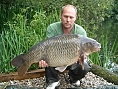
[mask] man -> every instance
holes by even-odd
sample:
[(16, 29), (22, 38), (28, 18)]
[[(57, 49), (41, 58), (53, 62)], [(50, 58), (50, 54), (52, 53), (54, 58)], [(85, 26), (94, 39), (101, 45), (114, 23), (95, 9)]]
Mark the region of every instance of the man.
[[(47, 31), (47, 38), (58, 35), (63, 34), (79, 34), (84, 36), (88, 36), (86, 35), (86, 31), (80, 26), (76, 24), (75, 25), (75, 21), (77, 17), (77, 10), (75, 6), (71, 5), (66, 5), (62, 7), (61, 14), (61, 22), (52, 23), (52, 24), (48, 26)], [(39, 66), (42, 67), (46, 67), (45, 70), (46, 82), (49, 86), (45, 89), (55, 89), (56, 85), (57, 87), (59, 83), (59, 75), (58, 77), (59, 71), (55, 70), (55, 68), (53, 67), (48, 66), (48, 65), (45, 61), (41, 60), (39, 63)], [(71, 66), (68, 67), (69, 71), (68, 75), (69, 73), (70, 83), (76, 84), (74, 85), (78, 86), (80, 85), (80, 81), (79, 80), (83, 78), (86, 74), (88, 72), (89, 68), (84, 68), (86, 69), (82, 70), (82, 66), (78, 63), (80, 62), (76, 63), (78, 66), (74, 69), (72, 71)]]

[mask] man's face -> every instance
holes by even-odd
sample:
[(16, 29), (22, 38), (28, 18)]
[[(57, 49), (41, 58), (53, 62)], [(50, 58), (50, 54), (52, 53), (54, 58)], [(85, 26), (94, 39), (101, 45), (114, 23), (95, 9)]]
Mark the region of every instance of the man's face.
[(67, 29), (71, 28), (71, 30), (76, 19), (76, 12), (74, 8), (72, 7), (65, 7), (62, 14), (61, 15), (61, 20), (64, 28)]

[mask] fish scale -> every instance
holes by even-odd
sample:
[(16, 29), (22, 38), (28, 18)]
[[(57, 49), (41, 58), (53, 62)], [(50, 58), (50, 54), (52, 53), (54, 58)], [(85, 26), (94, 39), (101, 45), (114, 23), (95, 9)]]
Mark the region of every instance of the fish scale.
[[(68, 65), (68, 60), (70, 62), (72, 59), (73, 58), (76, 56), (78, 56), (79, 59), (79, 55), (78, 50), (80, 49), (77, 49), (77, 44), (73, 44), (73, 46), (71, 42), (70, 44), (63, 44), (60, 46), (59, 47), (51, 45), (53, 46), (49, 47), (49, 49), (47, 49), (48, 54), (47, 52), (47, 58), (44, 59), (52, 59), (54, 60), (49, 60), (48, 63), (49, 65), (55, 67), (53, 66), (67, 65)], [(76, 61), (78, 60), (77, 58)]]
[[(63, 35), (59, 35), (54, 37), (48, 38), (47, 39), (43, 41), (38, 43), (31, 48), (28, 52), (17, 56), (11, 61), (12, 65), (18, 67), (18, 74), (19, 76), (23, 76), (26, 73), (30, 66), (34, 63), (36, 63), (43, 59), (44, 60), (48, 63), (49, 66), (54, 67), (59, 67), (55, 69), (57, 69), (62, 72), (66, 67), (78, 61), (83, 63), (80, 64), (84, 65), (84, 61), (81, 61), (79, 57), (81, 56), (81, 51), (83, 54), (84, 55), (88, 55), (94, 52), (96, 52), (100, 50), (101, 46), (102, 45), (95, 40), (91, 38), (82, 36), (82, 35), (75, 34), (71, 34), (67, 35), (65, 34)], [(64, 67), (65, 65), (65, 68), (63, 69), (60, 67)]]

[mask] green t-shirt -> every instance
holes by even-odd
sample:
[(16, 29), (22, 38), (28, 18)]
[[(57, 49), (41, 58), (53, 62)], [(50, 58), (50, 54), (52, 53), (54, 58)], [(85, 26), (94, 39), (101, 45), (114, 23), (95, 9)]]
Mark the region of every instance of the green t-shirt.
[[(63, 30), (62, 29), (62, 23), (60, 22), (56, 22), (51, 24), (50, 24), (47, 29), (47, 34), (46, 32), (47, 38), (49, 38), (55, 36), (64, 34)], [(74, 24), (74, 26), (71, 32), (71, 34), (79, 34), (85, 36), (87, 36), (86, 31), (85, 32), (84, 28), (77, 24)]]

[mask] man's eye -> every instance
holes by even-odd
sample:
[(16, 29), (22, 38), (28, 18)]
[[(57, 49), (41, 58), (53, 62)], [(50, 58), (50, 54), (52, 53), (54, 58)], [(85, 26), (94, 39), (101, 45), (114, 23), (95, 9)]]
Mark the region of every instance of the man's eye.
[(68, 18), (68, 16), (63, 16), (66, 18)]
[(75, 17), (70, 17), (71, 19)]

